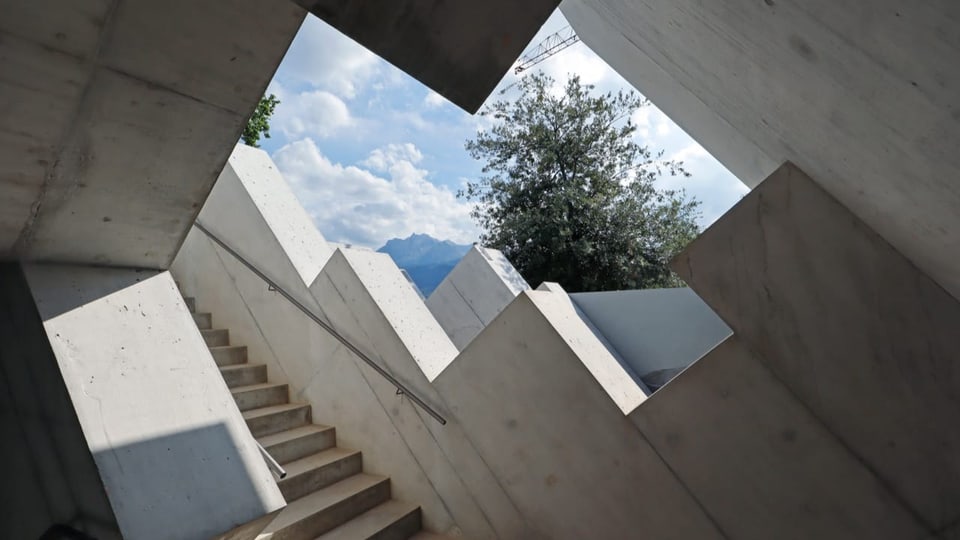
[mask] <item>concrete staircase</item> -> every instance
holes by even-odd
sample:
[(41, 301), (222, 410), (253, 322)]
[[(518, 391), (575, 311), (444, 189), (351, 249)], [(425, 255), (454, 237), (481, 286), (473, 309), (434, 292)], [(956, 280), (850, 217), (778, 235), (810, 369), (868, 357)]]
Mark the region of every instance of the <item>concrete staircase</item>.
[(229, 330), (214, 328), (211, 313), (197, 313), (194, 298), (184, 298), (252, 434), (267, 451), (287, 472), (286, 478), (278, 481), (278, 486), (288, 504), (257, 538), (302, 540), (307, 539), (342, 540), (367, 539), (388, 540), (414, 538), (418, 540), (439, 540), (445, 537), (421, 531), (421, 511), (418, 505), (391, 499), (390, 478), (363, 473), (361, 452), (337, 447), (335, 427), (312, 423), (311, 404), (290, 402), (287, 384), (270, 383), (266, 365), (248, 362), (247, 346), (231, 344)]

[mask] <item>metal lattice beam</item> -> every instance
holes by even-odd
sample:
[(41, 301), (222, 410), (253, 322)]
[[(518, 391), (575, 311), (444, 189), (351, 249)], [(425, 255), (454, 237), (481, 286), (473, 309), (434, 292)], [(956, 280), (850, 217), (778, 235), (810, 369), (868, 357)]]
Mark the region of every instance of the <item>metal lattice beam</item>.
[(559, 52), (580, 41), (572, 27), (568, 26), (559, 31), (548, 36), (543, 40), (532, 50), (520, 58), (514, 70), (517, 75)]

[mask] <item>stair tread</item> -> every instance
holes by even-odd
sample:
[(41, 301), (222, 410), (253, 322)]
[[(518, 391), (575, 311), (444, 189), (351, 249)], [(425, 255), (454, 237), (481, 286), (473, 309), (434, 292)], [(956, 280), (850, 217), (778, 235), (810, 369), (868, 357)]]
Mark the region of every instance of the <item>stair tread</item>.
[(350, 477), (291, 502), (279, 513), (263, 532), (270, 533), (280, 530), (300, 521), (324, 509), (328, 508), (384, 481), (388, 481), (388, 477), (361, 473)]
[(288, 479), (335, 462), (337, 461), (361, 453), (358, 451), (337, 447), (333, 447), (314, 454), (292, 461), (284, 465)]
[(319, 424), (310, 424), (298, 427), (288, 430), (265, 436), (258, 438), (257, 441), (265, 448), (286, 442), (304, 436), (333, 429), (333, 427)]
[(229, 365), (219, 366), (220, 371), (226, 371), (246, 369), (262, 366), (266, 364), (258, 364), (246, 362), (247, 363)]
[(394, 500), (390, 500), (381, 504), (317, 538), (314, 540), (352, 540), (368, 538), (383, 530), (392, 524), (413, 512), (417, 511), (420, 505)]
[(408, 540), (454, 540), (454, 537), (449, 536), (430, 532), (426, 531), (421, 531), (410, 537)]
[(286, 386), (286, 383), (275, 383), (267, 382), (265, 383), (258, 383), (250, 385), (239, 386), (230, 388), (231, 393), (234, 394), (260, 390), (262, 389), (279, 387)]
[(237, 349), (246, 348), (246, 345), (220, 345), (218, 346), (207, 346), (211, 350), (220, 350)]
[(245, 420), (261, 417), (306, 407), (310, 407), (310, 403), (298, 402), (293, 402), (289, 403), (276, 405), (243, 411), (242, 415)]

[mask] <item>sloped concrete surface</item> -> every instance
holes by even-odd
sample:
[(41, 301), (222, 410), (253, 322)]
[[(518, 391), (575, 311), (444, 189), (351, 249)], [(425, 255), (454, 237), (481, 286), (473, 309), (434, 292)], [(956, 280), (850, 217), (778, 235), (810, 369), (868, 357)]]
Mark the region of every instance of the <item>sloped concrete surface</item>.
[(960, 516), (960, 432), (955, 428), (960, 371), (956, 366), (960, 337), (956, 330), (960, 315), (960, 303), (920, 270), (797, 167), (786, 163), (695, 241), (675, 260), (674, 269), (729, 325), (739, 337), (853, 453), (863, 460), (932, 531), (951, 524)]
[(151, 268), (168, 267), (246, 122), (305, 15), (305, 11), (288, 0), (173, 1), (41, 0), (0, 2), (0, 102), (0, 138), (0, 258)]

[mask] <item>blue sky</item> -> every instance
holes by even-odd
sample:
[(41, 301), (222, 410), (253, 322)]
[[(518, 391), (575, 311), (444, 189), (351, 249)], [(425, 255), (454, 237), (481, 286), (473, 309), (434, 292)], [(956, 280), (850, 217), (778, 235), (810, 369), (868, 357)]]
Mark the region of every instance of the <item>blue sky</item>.
[[(470, 204), (454, 196), (467, 180), (479, 177), (481, 165), (468, 156), (463, 143), (485, 125), (484, 117), (471, 116), (311, 15), (303, 25), (269, 87), (281, 100), (271, 123), (271, 139), (263, 139), (260, 146), (270, 154), (327, 240), (377, 248), (389, 239), (421, 232), (462, 243), (474, 242), (480, 233), (469, 216)], [(682, 188), (702, 202), (702, 226), (709, 225), (745, 194), (748, 189), (654, 106), (641, 109), (633, 118), (639, 127), (637, 137), (642, 143), (665, 150), (665, 157), (683, 160), (692, 178), (666, 178), (661, 183), (664, 188)], [(581, 42), (536, 66), (563, 83), (569, 74), (579, 74), (583, 82), (595, 84), (600, 92), (632, 87)], [(558, 10), (531, 43), (568, 25)], [(501, 83), (501, 87), (517, 80), (512, 70)]]

